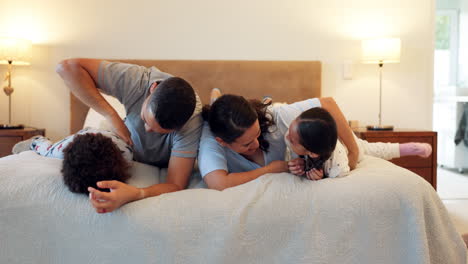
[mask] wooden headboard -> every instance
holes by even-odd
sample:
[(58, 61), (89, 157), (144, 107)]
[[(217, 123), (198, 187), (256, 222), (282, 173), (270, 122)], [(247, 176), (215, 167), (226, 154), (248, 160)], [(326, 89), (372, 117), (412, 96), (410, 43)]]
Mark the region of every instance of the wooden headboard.
[[(223, 93), (239, 94), (249, 99), (254, 98), (260, 99), (266, 95), (272, 96), (274, 101), (291, 103), (296, 101), (314, 97), (321, 97), (321, 62), (317, 61), (212, 61), (166, 60), (109, 60), (136, 64), (148, 67), (155, 66), (162, 71), (184, 78), (194, 87), (204, 104), (209, 103), (209, 95), (212, 88), (220, 88)], [(73, 134), (82, 128), (89, 108), (71, 95), (71, 122), (70, 129)]]

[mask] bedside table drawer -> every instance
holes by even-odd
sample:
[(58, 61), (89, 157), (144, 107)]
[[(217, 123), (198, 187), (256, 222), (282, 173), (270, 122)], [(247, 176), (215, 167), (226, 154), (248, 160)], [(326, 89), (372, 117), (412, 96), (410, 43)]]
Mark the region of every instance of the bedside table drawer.
[(1, 157), (13, 154), (12, 153), (11, 151), (13, 147), (17, 142), (22, 141), (22, 137), (15, 137), (11, 136), (13, 137), (1, 137), (0, 140), (0, 157)]
[(0, 158), (4, 157), (12, 154), (12, 149), (15, 144), (26, 139), (28, 139), (36, 135), (41, 135), (45, 136), (45, 129), (40, 129), (27, 127), (22, 129), (0, 129)]
[(416, 156), (413, 156), (409, 157), (404, 157), (390, 160), (396, 165), (408, 168), (411, 167), (419, 168), (423, 168), (432, 167), (432, 160), (431, 156), (427, 158), (424, 158)]
[(432, 168), (405, 168), (417, 174), (423, 178), (427, 181), (432, 184), (432, 183), (434, 180), (432, 177), (433, 173)]

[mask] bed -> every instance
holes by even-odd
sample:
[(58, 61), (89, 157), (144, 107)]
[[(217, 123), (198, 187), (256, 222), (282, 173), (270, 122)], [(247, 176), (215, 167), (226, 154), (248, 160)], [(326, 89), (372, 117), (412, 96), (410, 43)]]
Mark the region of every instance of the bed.
[[(61, 160), (41, 157), (31, 151), (0, 158), (0, 263), (412, 263), (466, 263), (466, 249), (460, 236), (456, 231), (443, 204), (430, 184), (414, 173), (379, 158), (365, 157), (347, 177), (313, 182), (301, 179), (286, 173), (268, 174), (246, 184), (222, 191), (207, 190), (198, 173), (194, 172), (189, 189), (146, 199), (128, 204), (113, 213), (97, 214), (90, 205), (86, 196), (70, 193), (63, 185), (60, 175)], [(208, 101), (209, 89), (217, 87), (226, 92), (236, 92), (255, 99), (268, 94), (276, 100), (291, 102), (305, 98), (320, 96), (320, 62), (194, 61), (136, 61), (131, 62), (147, 66), (154, 65), (163, 70), (185, 78), (192, 83), (204, 102)], [(129, 183), (141, 187), (164, 181), (166, 170), (135, 162)], [(85, 121), (88, 109), (71, 96), (71, 132), (80, 129)]]

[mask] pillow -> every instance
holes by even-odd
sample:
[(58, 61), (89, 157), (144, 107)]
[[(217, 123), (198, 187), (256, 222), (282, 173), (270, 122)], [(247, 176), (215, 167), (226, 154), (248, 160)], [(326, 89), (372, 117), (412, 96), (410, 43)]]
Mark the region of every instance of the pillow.
[[(155, 184), (162, 183), (166, 182), (167, 172), (167, 168), (160, 168), (151, 165), (133, 161), (130, 170), (132, 177), (126, 182), (130, 185), (140, 188), (147, 187)], [(203, 181), (200, 173), (199, 172), (198, 168), (194, 168), (189, 180), (188, 188), (191, 189), (204, 188), (208, 188), (204, 181)]]
[[(112, 127), (110, 123), (100, 114), (93, 109), (91, 107), (86, 117), (83, 128), (90, 127), (105, 130), (112, 130)], [(107, 95), (101, 93), (101, 94), (104, 98), (117, 112), (122, 119), (126, 117), (126, 111), (124, 106), (114, 97)]]

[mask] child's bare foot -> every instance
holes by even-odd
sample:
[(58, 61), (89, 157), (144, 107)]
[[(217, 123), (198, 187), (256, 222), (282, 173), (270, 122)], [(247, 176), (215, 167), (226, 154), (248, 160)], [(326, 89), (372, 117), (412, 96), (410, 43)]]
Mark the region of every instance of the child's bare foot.
[(264, 96), (262, 99), (262, 103), (265, 104), (271, 104), (272, 102), (272, 97), (268, 95)]
[(427, 143), (423, 143), (409, 142), (411, 143), (406, 143), (400, 144), (400, 155), (401, 157), (406, 156), (418, 156), (426, 158), (430, 156), (432, 152), (432, 147)]
[(211, 90), (210, 97), (210, 105), (214, 103), (222, 94), (220, 89), (218, 88), (214, 88)]

